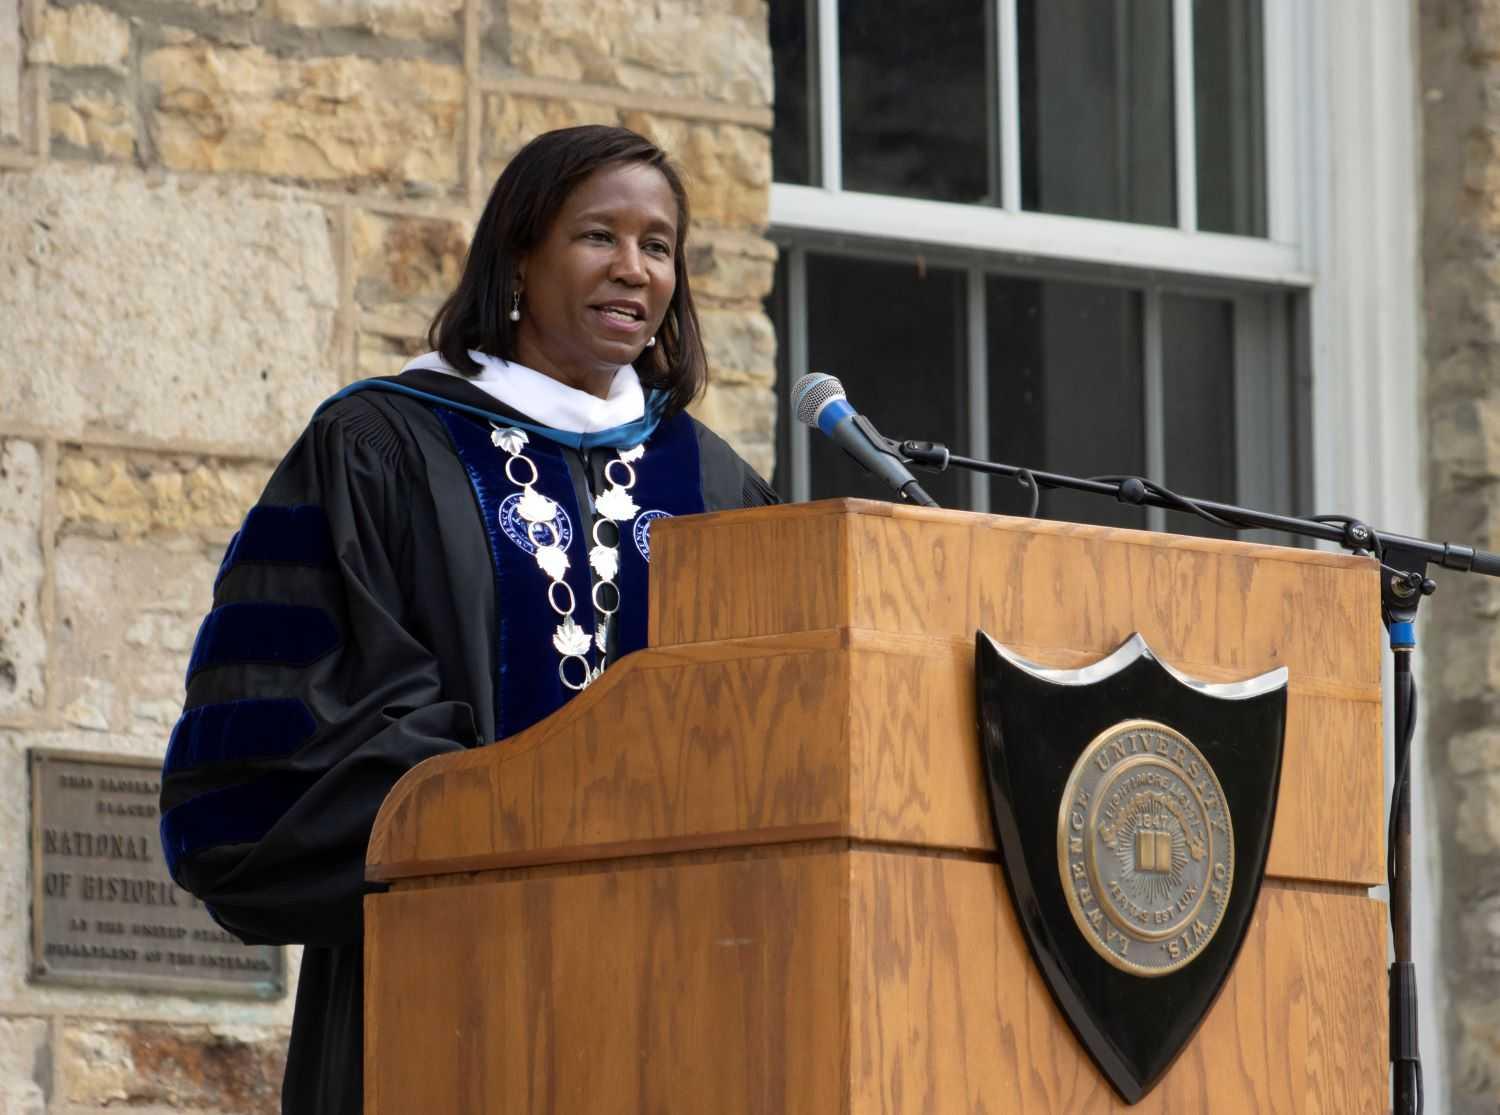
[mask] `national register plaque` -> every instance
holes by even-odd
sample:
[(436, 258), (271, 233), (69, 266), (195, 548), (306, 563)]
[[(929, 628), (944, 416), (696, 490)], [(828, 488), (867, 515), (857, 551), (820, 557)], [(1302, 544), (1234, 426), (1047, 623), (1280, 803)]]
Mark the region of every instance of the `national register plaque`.
[(246, 946), (215, 924), (201, 902), (173, 884), (162, 856), (159, 834), (160, 763), (154, 760), (65, 751), (31, 749), (32, 978), (37, 982), (266, 998), (282, 995), (285, 987), (283, 950), (278, 947)]

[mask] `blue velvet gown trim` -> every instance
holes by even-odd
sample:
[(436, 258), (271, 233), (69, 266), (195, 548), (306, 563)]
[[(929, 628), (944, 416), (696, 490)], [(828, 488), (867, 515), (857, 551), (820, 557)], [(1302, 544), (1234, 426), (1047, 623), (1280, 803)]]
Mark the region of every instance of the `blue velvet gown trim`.
[[(539, 568), (525, 538), (525, 524), (517, 520), (513, 508), (521, 490), (505, 476), (506, 453), (492, 444), (490, 421), (480, 423), (444, 407), (434, 408), (446, 427), (473, 487), (490, 547), (497, 603), (495, 721), (501, 739), (526, 729), (563, 706), (575, 694), (559, 678), (560, 656), (551, 642), (561, 618), (548, 604), (549, 577)], [(635, 463), (636, 483), (630, 493), (644, 513), (633, 523), (621, 524), (619, 586), (622, 603), (617, 619), (616, 640), (621, 654), (646, 645), (649, 526), (657, 517), (703, 511), (696, 430), (687, 415), (679, 415), (658, 425), (642, 459)], [(560, 512), (552, 527), (560, 533), (570, 562), (564, 578), (575, 598), (574, 621), (592, 636), (595, 618), (589, 557), (592, 513), (580, 513), (564, 449), (554, 443), (532, 440), (524, 451), (539, 473), (535, 488), (558, 505)], [(582, 671), (575, 661), (567, 669)]]
[(583, 451), (602, 447), (629, 448), (639, 444), (651, 435), (660, 421), (669, 399), (667, 393), (658, 389), (648, 389), (645, 393), (645, 412), (641, 419), (604, 430), (582, 433), (560, 430), (496, 412), (491, 412), (385, 379), (376, 378), (358, 381), (344, 388), (323, 402), (315, 413), (319, 413), (341, 399), (363, 390), (385, 391), (414, 398), (486, 421), (498, 421), (507, 426), (514, 426), (558, 444)]
[(338, 629), (326, 611), (315, 607), (264, 602), (241, 602), (217, 606), (205, 618), (196, 638), (187, 671), (188, 682), (201, 670), (225, 665), (258, 663), (294, 666), (310, 665), (339, 645)]
[(173, 729), (163, 768), (164, 775), (187, 772), (207, 765), (287, 757), (299, 749), (316, 733), (316, 722), (302, 700), (291, 698), (274, 699), (254, 698), (198, 706), (185, 711)]
[(315, 772), (279, 771), (236, 785), (198, 795), (166, 812), (160, 820), (161, 839), (169, 870), (175, 874), (180, 860), (206, 848), (260, 841), (321, 775)]
[(646, 647), (649, 615), (649, 563), (651, 523), (661, 518), (704, 512), (698, 438), (692, 420), (683, 413), (661, 424), (647, 445), (647, 452), (635, 464), (636, 484), (631, 493), (641, 510), (634, 522), (621, 524), (619, 585), (623, 604), (616, 618), (617, 653), (621, 656)]
[(319, 567), (332, 566), (334, 559), (333, 545), (326, 517), (321, 508), (313, 504), (284, 507), (259, 506), (252, 508), (229, 544), (215, 579), (215, 587), (237, 565), (243, 563), (270, 563)]
[[(496, 723), (501, 739), (517, 733), (561, 707), (571, 694), (558, 675), (560, 658), (550, 640), (560, 620), (547, 601), (550, 578), (539, 568), (531, 551), (504, 529), (508, 518), (515, 531), (513, 516), (502, 517), (506, 500), (520, 490), (505, 477), (506, 453), (492, 444), (490, 422), (478, 423), (444, 408), (439, 410), (478, 499), (494, 567), (497, 608), (497, 650)], [(533, 439), (524, 452), (536, 465), (538, 477), (535, 487), (560, 507), (552, 528), (561, 532), (570, 563), (564, 577), (575, 599), (574, 618), (585, 631), (593, 632), (589, 569), (582, 535), (587, 529), (579, 512), (568, 465), (558, 445)]]

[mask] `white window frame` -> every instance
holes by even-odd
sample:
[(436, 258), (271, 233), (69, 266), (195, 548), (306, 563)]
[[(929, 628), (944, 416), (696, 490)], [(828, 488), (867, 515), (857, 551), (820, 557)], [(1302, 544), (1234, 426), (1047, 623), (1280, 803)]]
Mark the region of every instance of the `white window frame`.
[[(1295, 186), (1304, 134), (1297, 121), (1299, 107), (1306, 103), (1292, 83), (1302, 78), (1301, 67), (1288, 62), (1299, 54), (1297, 38), (1307, 19), (1297, 0), (1264, 0), (1266, 70), (1265, 90), (1268, 238), (1252, 238), (1197, 231), (1192, 0), (1173, 0), (1174, 46), (1174, 121), (1177, 151), (1178, 224), (1172, 228), (1023, 211), (1021, 207), (1018, 53), (1015, 0), (998, 0), (995, 53), (1000, 126), (1001, 206), (983, 206), (847, 191), (841, 187), (841, 98), (819, 94), (817, 144), (823, 184), (817, 187), (772, 183), (770, 225), (783, 232), (809, 231), (1064, 262), (1212, 277), (1295, 288), (1312, 286), (1311, 260), (1298, 211), (1304, 200)], [(838, 0), (817, 0), (817, 89), (839, 89)]]

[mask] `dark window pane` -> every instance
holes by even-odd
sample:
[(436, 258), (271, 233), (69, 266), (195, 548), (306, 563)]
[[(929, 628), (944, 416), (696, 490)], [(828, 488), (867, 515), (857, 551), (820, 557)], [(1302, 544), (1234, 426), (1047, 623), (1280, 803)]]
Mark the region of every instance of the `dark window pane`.
[[(1143, 472), (1145, 459), (1140, 295), (1133, 291), (1075, 283), (992, 277), (986, 283), (989, 372), (990, 458), (1003, 462), (1080, 476)], [(1053, 491), (1042, 493), (1042, 517), (1142, 528), (1146, 525), (1145, 511), (1087, 494)], [(991, 481), (991, 510), (1002, 514), (1026, 514), (1031, 496), (1014, 481), (997, 478)]]
[(844, 187), (849, 190), (970, 203), (987, 201), (989, 194), (989, 94), (986, 4), (978, 0), (840, 0), (840, 69)]
[(776, 425), (776, 451), (774, 471), (771, 479), (773, 486), (783, 499), (791, 499), (790, 427), (795, 420), (789, 407), (791, 379), (791, 338), (789, 317), (788, 276), (790, 250), (780, 246), (775, 272), (774, 285), (764, 304), (777, 336), (777, 389), (778, 411)]
[[(960, 272), (924, 268), (912, 262), (894, 263), (811, 255), (807, 259), (809, 369), (834, 375), (844, 383), (852, 405), (889, 437), (943, 441), (957, 452), (963, 443), (960, 402), (964, 395), (964, 279)], [(894, 494), (867, 474), (820, 432), (811, 433), (811, 497), (862, 496), (890, 500)], [(965, 507), (965, 489), (956, 473), (918, 475), (923, 487), (944, 507)]]
[(1249, 236), (1266, 236), (1265, 156), (1262, 4), (1258, 0), (1194, 0), (1194, 50), (1198, 212), (1199, 229)]
[(1172, 16), (1170, 0), (1018, 0), (1023, 206), (1028, 210), (1168, 226), (1176, 221), (1173, 92)]
[[(1162, 299), (1163, 392), (1165, 459), (1165, 485), (1180, 494), (1231, 503), (1236, 502), (1236, 422), (1234, 384), (1234, 307), (1228, 300), (1165, 294)], [(1187, 515), (1170, 512), (1165, 526), (1173, 532), (1233, 538), (1238, 534)], [(1274, 445), (1266, 444), (1266, 452), (1279, 451)]]
[(812, 0), (770, 0), (769, 32), (774, 74), (774, 122), (772, 140), (773, 177), (775, 181), (796, 184), (818, 184), (814, 151), (817, 133), (814, 121), (816, 101), (812, 92), (812, 82), (816, 69), (816, 54), (810, 22), (816, 7)]

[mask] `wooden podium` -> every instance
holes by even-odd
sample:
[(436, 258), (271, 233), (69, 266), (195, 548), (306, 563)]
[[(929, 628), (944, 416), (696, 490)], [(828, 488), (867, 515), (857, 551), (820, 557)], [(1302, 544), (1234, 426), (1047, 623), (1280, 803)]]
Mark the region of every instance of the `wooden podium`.
[[(955, 1115), (961, 1113), (1370, 1113), (1387, 1111), (1386, 909), (1366, 892), (1383, 881), (1381, 651), (1377, 573), (1373, 562), (1324, 553), (850, 501), (703, 516), (654, 524), (650, 648), (625, 659), (557, 714), (505, 744), (426, 761), (400, 781), (381, 810), (368, 851), (368, 874), (391, 888), (366, 900), (366, 1112), (522, 1115)], [(1290, 670), (1286, 758), (1266, 884), (1236, 969), (1198, 1034), (1157, 1088), (1133, 1109), (1122, 1105), (1069, 1030), (1027, 954), (998, 863), (977, 741), (973, 656), (977, 628), (1033, 659), (1068, 667), (1097, 659), (1137, 629), (1166, 662), (1206, 680), (1240, 679), (1283, 664)]]

